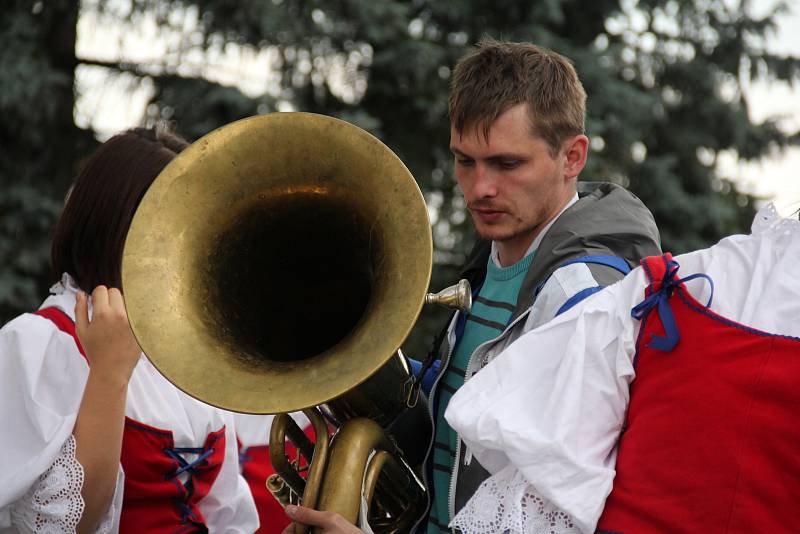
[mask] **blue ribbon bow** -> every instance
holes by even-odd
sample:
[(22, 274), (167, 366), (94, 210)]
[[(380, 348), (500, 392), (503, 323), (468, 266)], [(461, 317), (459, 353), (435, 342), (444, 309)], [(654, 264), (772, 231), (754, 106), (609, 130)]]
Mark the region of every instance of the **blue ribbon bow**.
[(706, 307), (710, 306), (713, 299), (714, 286), (713, 281), (708, 275), (701, 273), (694, 274), (683, 278), (675, 278), (680, 265), (673, 260), (669, 260), (660, 290), (651, 294), (631, 310), (631, 316), (641, 321), (651, 310), (657, 306), (660, 319), (665, 331), (665, 336), (660, 336), (653, 334), (647, 347), (666, 352), (672, 351), (681, 338), (669, 302), (674, 289), (684, 283), (697, 278), (705, 278), (711, 286), (711, 293)]

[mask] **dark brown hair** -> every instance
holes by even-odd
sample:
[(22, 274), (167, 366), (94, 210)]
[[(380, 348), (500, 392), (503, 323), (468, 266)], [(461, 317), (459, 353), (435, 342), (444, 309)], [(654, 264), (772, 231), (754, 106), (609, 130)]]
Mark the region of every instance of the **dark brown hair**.
[(56, 225), (51, 251), (51, 263), (54, 276), (59, 277), (65, 272), (70, 274), (82, 290), (89, 292), (99, 285), (119, 288), (121, 284), (121, 264), (124, 242), (135, 211), (144, 194), (159, 173), (188, 143), (182, 138), (160, 127), (155, 129), (135, 128), (114, 136), (104, 143), (88, 158), (70, 191), (63, 211)]
[(455, 66), (449, 103), (450, 123), (461, 136), (466, 129), (479, 128), (488, 140), (489, 130), (498, 116), (515, 105), (526, 103), (530, 114), (532, 133), (545, 140), (553, 153), (557, 152), (562, 142), (568, 137), (584, 133), (586, 94), (571, 62), (566, 58), (554, 52), (529, 43), (515, 43), (483, 40)]

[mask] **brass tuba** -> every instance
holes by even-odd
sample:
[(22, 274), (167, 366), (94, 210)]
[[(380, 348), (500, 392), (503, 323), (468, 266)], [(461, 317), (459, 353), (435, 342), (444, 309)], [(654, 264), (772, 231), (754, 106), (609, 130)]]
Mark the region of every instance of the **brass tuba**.
[[(277, 414), (324, 405), (325, 419), (315, 410), (307, 411), (317, 430), (317, 441), (297, 444), (312, 461), (308, 482), (290, 471), (281, 446), (272, 446), (276, 467), (291, 491), (303, 496), (304, 504), (338, 512), (355, 523), (362, 495), (367, 498), (371, 518), (382, 532), (406, 531), (425, 506), (424, 490), (418, 480), (419, 466), (409, 466), (402, 456), (407, 446), (384, 432), (406, 408), (409, 372), (398, 349), (414, 324), (426, 297), (432, 262), (432, 241), (426, 205), (413, 177), (399, 159), (375, 137), (344, 121), (308, 113), (275, 113), (241, 120), (217, 129), (191, 145), (165, 168), (145, 194), (134, 218), (123, 250), (122, 277), (130, 325), (144, 352), (165, 377), (189, 395), (221, 408), (246, 413)], [(303, 441), (287, 416), (277, 416), (272, 430), (274, 444), (282, 443), (285, 435)], [(340, 428), (328, 450), (326, 426), (330, 421)], [(469, 297), (462, 292), (428, 299), (455, 301)]]

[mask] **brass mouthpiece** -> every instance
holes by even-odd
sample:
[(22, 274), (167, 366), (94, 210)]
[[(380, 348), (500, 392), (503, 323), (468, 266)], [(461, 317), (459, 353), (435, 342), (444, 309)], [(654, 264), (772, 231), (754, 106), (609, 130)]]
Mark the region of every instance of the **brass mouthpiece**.
[(425, 298), (425, 304), (436, 304), (460, 310), (466, 312), (470, 310), (472, 302), (472, 295), (469, 281), (465, 279), (461, 279), (457, 284), (446, 288), (437, 293), (428, 293)]

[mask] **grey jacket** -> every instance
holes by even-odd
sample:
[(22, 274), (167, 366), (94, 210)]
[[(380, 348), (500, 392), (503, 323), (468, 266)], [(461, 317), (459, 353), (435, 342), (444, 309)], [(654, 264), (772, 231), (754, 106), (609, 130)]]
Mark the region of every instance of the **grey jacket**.
[[(608, 183), (579, 182), (577, 186), (579, 199), (559, 216), (542, 239), (522, 284), (510, 322), (501, 335), (477, 347), (473, 353), (466, 371), (467, 379), (523, 334), (552, 319), (567, 301), (577, 293), (576, 298), (618, 281), (625, 276), (619, 270), (605, 265), (578, 263), (562, 267), (566, 261), (587, 256), (610, 256), (624, 259), (628, 266), (635, 267), (642, 258), (661, 254), (659, 233), (651, 213), (636, 196), (619, 186)], [(469, 499), (489, 474), (477, 461), (470, 458), (459, 439), (449, 495), (451, 518)], [(437, 387), (457, 341), (456, 332), (461, 316), (455, 313), (443, 335), (439, 352), (441, 363), (439, 374), (429, 395), (429, 407), (432, 421), (436, 413)], [(491, 242), (481, 241), (473, 249), (461, 276), (470, 280), (474, 293), (482, 285), (491, 248)], [(427, 458), (430, 465), (432, 442), (428, 448)], [(430, 470), (426, 469), (427, 478), (431, 481)]]

